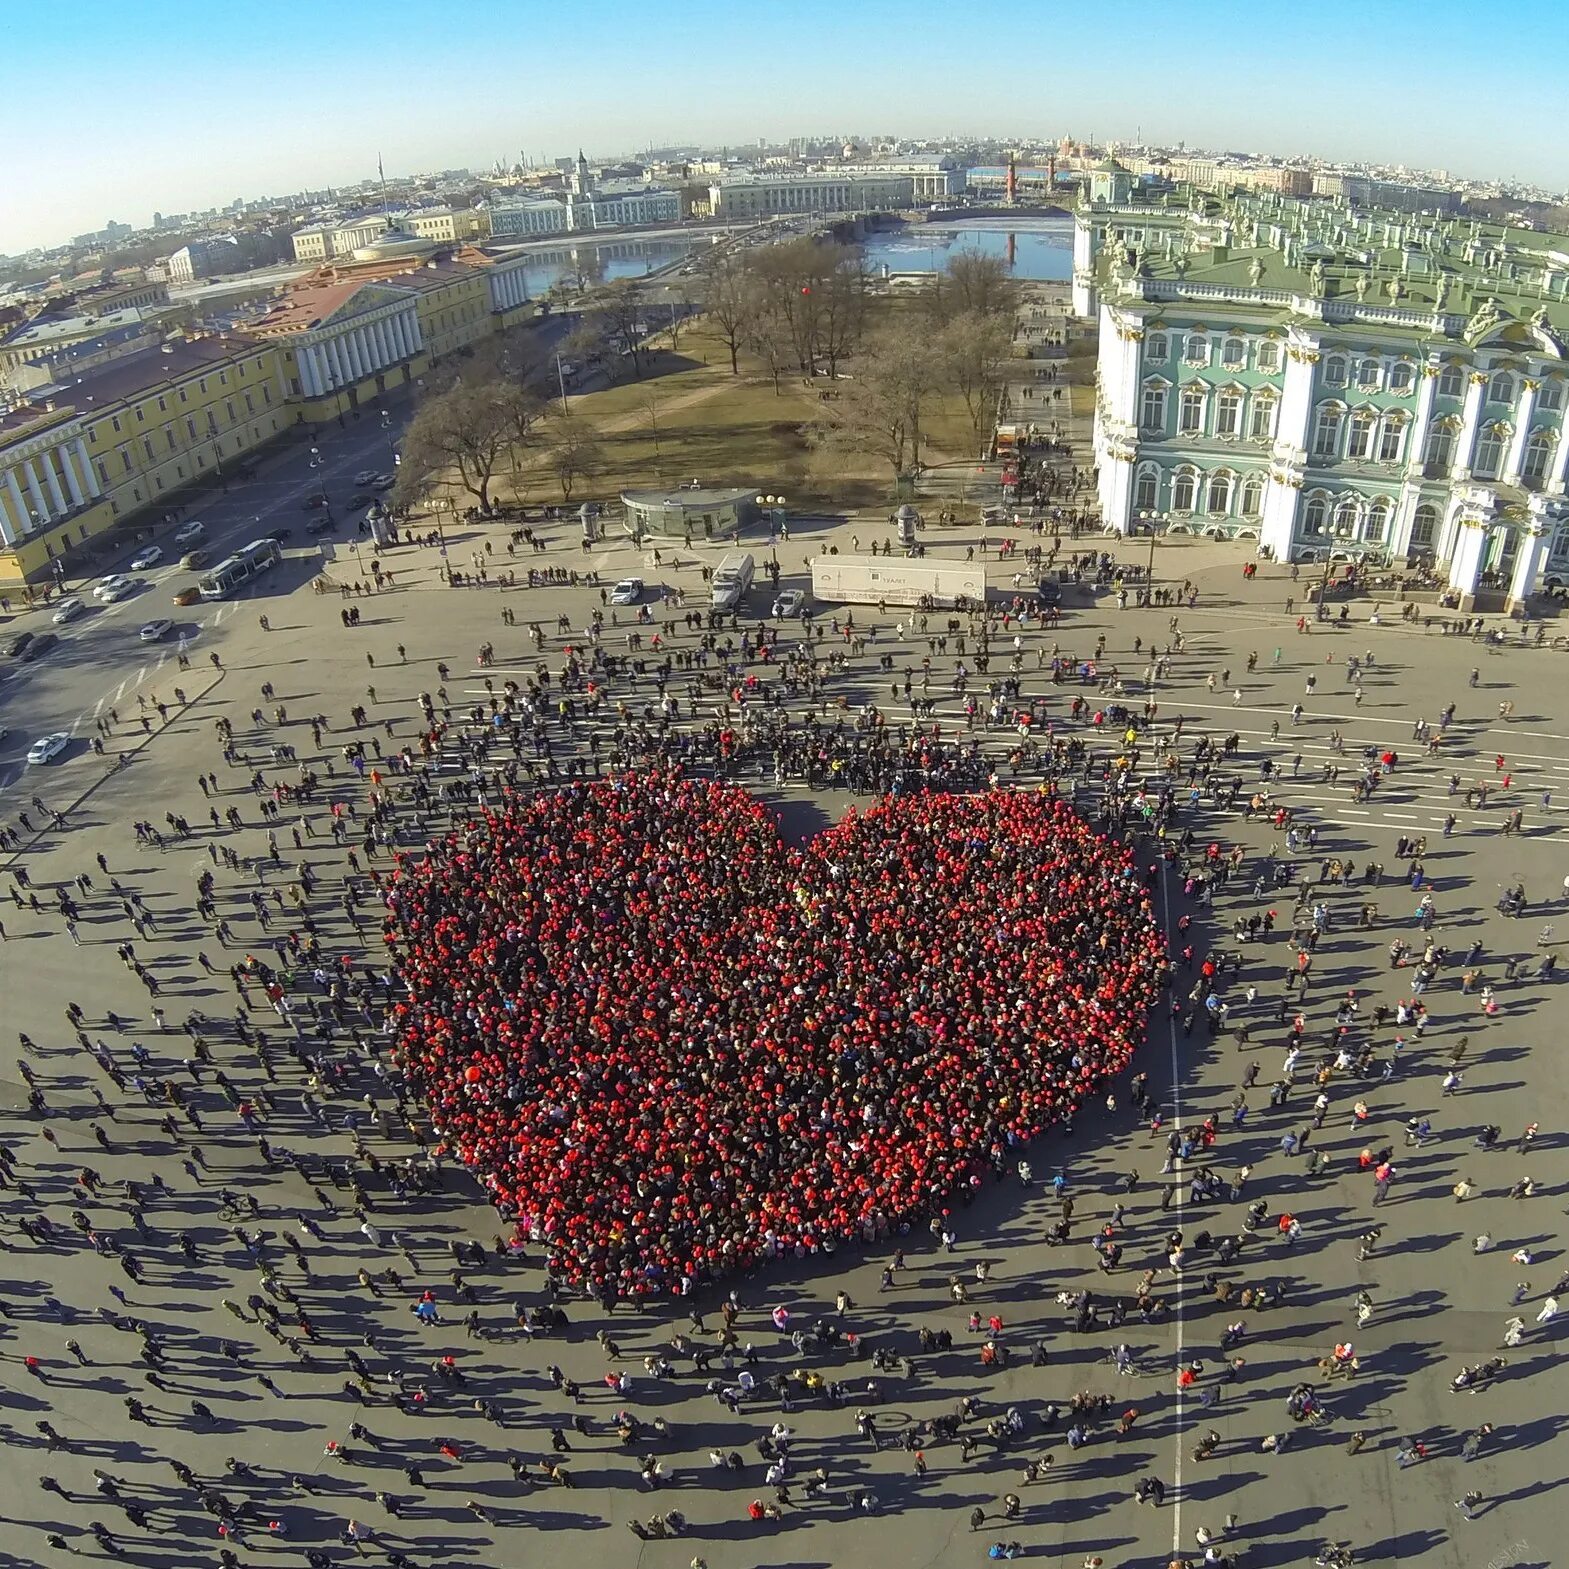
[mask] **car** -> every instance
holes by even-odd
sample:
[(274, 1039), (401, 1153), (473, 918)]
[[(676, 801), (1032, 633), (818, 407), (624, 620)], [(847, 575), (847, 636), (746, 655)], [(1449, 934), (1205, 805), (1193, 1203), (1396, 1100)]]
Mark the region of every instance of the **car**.
[(317, 537), (331, 532), (336, 528), (336, 523), (330, 513), (322, 513), (308, 522), (305, 527), (305, 531), (308, 536)]
[(617, 583), (610, 594), (610, 603), (614, 605), (628, 605), (637, 604), (641, 599), (644, 588), (643, 580), (639, 578), (628, 578)]
[(95, 591), (104, 604), (116, 603), (137, 592), (137, 584), (127, 578), (115, 583), (102, 585)]
[(328, 508), (331, 504), (330, 499), (324, 494), (318, 493), (307, 497), (302, 502), (302, 509), (306, 511), (320, 510)]
[(72, 597), (61, 602), (56, 608), (52, 617), (53, 624), (63, 625), (68, 623), (83, 613), (85, 608), (80, 598)]
[(376, 471), (367, 470), (358, 472), (354, 477), (353, 483), (358, 486), (365, 487), (373, 485), (377, 477)]
[(1062, 597), (1061, 583), (1051, 578), (1042, 578), (1038, 583), (1036, 593), (1037, 604), (1048, 607), (1060, 604)]
[(370, 488), (378, 490), (390, 488), (394, 482), (394, 476), (385, 472), (377, 472), (368, 483)]
[(188, 552), (181, 559), (181, 566), (188, 569), (196, 570), (205, 566), (211, 560), (211, 551), (199, 548)]
[(348, 505), (351, 511), (376, 504), (377, 499), (374, 494), (362, 491), (351, 496)]
[(131, 565), (132, 570), (146, 570), (158, 564), (163, 558), (163, 550), (156, 545), (149, 545), (139, 552), (132, 558)]
[(11, 640), (6, 651), (9, 658), (23, 658), (33, 641), (35, 634), (29, 631), (24, 631)]
[(175, 542), (182, 546), (202, 540), (206, 534), (205, 525), (199, 521), (193, 520), (180, 528), (174, 535)]
[(798, 615), (802, 609), (805, 601), (805, 596), (802, 591), (793, 589), (782, 592), (773, 602), (772, 613), (775, 618), (790, 618)]
[(288, 527), (281, 527), (268, 532), (262, 537), (280, 544), (285, 542), (292, 537), (292, 529)]
[(60, 641), (56, 634), (47, 631), (36, 634), (20, 656), (25, 661), (31, 661), (41, 657)]
[(112, 574), (101, 580), (93, 589), (94, 596), (107, 602), (109, 598), (115, 591), (130, 587), (132, 580), (120, 574)]
[(35, 741), (27, 752), (27, 762), (31, 764), (46, 764), (52, 761), (65, 751), (70, 744), (71, 738), (69, 732), (59, 731), (45, 736)]
[(178, 607), (184, 608), (197, 603), (200, 598), (199, 590), (193, 586), (186, 586), (177, 591), (173, 596), (173, 603)]
[(140, 641), (144, 643), (155, 643), (166, 637), (173, 628), (173, 621), (168, 618), (157, 618), (143, 625), (139, 630), (138, 636)]

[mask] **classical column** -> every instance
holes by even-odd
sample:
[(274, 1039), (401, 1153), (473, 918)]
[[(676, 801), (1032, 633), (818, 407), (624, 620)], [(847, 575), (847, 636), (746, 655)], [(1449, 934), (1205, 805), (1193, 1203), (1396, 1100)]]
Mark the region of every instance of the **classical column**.
[(1533, 528), (1521, 532), (1509, 590), (1509, 604), (1511, 608), (1528, 599), (1535, 590), (1536, 579), (1550, 542), (1545, 531)]
[(312, 346), (301, 344), (296, 349), (296, 361), (301, 391), (305, 397), (311, 398), (317, 395)]
[(1419, 473), (1422, 466), (1428, 427), (1431, 417), (1438, 373), (1437, 367), (1425, 365), (1420, 368), (1413, 428), (1413, 438), (1406, 455), (1406, 465), (1409, 472)]
[(25, 527), (25, 513), (19, 517), (14, 514), (9, 488), (0, 488), (0, 541), (9, 546), (14, 545)]
[(84, 439), (79, 438), (75, 443), (73, 448), (90, 495), (94, 500), (102, 496), (102, 490), (95, 467), (89, 453)]
[(1451, 468), (1451, 477), (1458, 480), (1469, 474), (1487, 378), (1482, 372), (1472, 372), (1469, 378), (1462, 414), (1462, 428), (1457, 438)]
[(1527, 379), (1514, 415), (1514, 431), (1501, 473), (1502, 482), (1516, 486), (1519, 482), (1521, 465), (1523, 461), (1525, 445), (1530, 433), (1536, 398), (1536, 383)]
[(1293, 458), (1306, 453), (1309, 440), (1315, 367), (1320, 357), (1316, 345), (1292, 343), (1285, 348), (1287, 357), (1275, 434), (1275, 448), (1289, 446)]
[(72, 511), (54, 465), (52, 452), (46, 451), (39, 455), (38, 461), (43, 471), (45, 483), (54, 505), (54, 516), (63, 516)]
[(33, 500), (33, 510), (41, 521), (47, 521), (52, 515), (41, 484), (36, 467), (31, 459), (24, 459), (22, 467), (27, 477), (29, 492)]
[(6, 469), (4, 477), (6, 492), (10, 501), (11, 513), (19, 534), (30, 532), (29, 508), (20, 486), (14, 469)]
[(1459, 591), (1463, 597), (1463, 608), (1469, 608), (1469, 601), (1475, 594), (1482, 568), (1482, 562), (1488, 536), (1488, 527), (1481, 519), (1462, 516), (1457, 520), (1452, 549), (1448, 563), (1450, 587)]
[(62, 446), (57, 451), (60, 465), (74, 508), (79, 509), (86, 505), (86, 494), (75, 472), (70, 446)]

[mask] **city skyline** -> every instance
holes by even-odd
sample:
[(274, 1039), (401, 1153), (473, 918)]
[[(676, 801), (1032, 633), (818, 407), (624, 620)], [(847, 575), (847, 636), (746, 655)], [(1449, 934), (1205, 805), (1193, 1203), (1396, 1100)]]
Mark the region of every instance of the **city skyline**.
[[(1555, 81), (1525, 82), (1499, 58), (1499, 33), (1532, 37), (1531, 57), (1550, 60), (1569, 47), (1569, 14), (1540, 0), (1507, 0), (1484, 13), (1449, 0), (1419, 8), (1399, 0), (1372, 13), (1345, 0), (1325, 0), (1309, 36), (1296, 37), (1286, 14), (1223, 0), (1160, 30), (1158, 51), (1138, 48), (1170, 11), (1142, 0), (1054, 24), (1014, 103), (997, 104), (1000, 49), (1018, 30), (1017, 17), (994, 3), (971, 8), (961, 33), (931, 0), (871, 0), (851, 12), (809, 0), (782, 16), (741, 15), (710, 0), (685, 0), (657, 16), (614, 0), (587, 0), (568, 14), (526, 14), (485, 2), (464, 12), (462, 30), (436, 33), (428, 11), (405, 0), (329, 13), (293, 0), (269, 7), (265, 32), (221, 12), (196, 36), (175, 19), (152, 16), (123, 38), (124, 13), (101, 0), (73, 0), (64, 12), (24, 13), (11, 21), (13, 58), (30, 64), (18, 77), (13, 123), (49, 128), (25, 161), (12, 157), (0, 212), (0, 254), (58, 245), (113, 219), (143, 227), (154, 211), (202, 211), (248, 197), (356, 183), (374, 171), (378, 151), (391, 171), (486, 167), (522, 148), (555, 156), (582, 144), (596, 157), (664, 143), (742, 147), (759, 139), (856, 131), (918, 138), (1083, 136), (1295, 156), (1447, 169), (1461, 178), (1526, 183), (1557, 191), (1569, 186), (1569, 161), (1538, 132), (1569, 105), (1569, 91)], [(1398, 59), (1401, 71), (1381, 89), (1365, 62)], [(60, 129), (60, 80), (76, 84), (70, 121)], [(686, 73), (703, 88), (694, 94), (669, 90)], [(789, 84), (769, 105), (759, 62), (768, 81)], [(1497, 105), (1528, 103), (1532, 111), (1499, 113)]]

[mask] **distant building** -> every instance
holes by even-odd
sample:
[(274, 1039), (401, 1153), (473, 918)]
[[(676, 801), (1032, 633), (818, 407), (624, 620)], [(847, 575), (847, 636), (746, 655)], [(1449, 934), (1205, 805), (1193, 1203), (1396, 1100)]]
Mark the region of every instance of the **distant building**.
[(848, 213), (909, 208), (915, 204), (914, 177), (908, 174), (845, 175), (827, 173), (810, 175), (759, 176), (750, 174), (730, 176), (709, 187), (709, 210), (716, 219), (749, 218), (798, 213)]
[(490, 211), (491, 234), (494, 239), (517, 239), (564, 233), (569, 227), (568, 208), (563, 200), (554, 197), (518, 203), (493, 206)]
[(175, 252), (168, 259), (166, 265), (169, 281), (177, 283), (188, 283), (238, 270), (241, 265), (240, 247), (233, 237), (217, 237), (209, 239), (192, 241)]

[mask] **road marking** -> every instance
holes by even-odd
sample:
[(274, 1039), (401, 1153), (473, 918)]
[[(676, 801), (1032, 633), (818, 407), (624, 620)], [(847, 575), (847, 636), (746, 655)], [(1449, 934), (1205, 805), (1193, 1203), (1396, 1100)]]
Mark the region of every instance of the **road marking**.
[(95, 705), (93, 711), (93, 716), (95, 720), (99, 717), (104, 707), (107, 700), (104, 698), (100, 698)]
[(113, 702), (117, 704), (123, 695), (128, 684), (126, 680), (122, 680), (114, 693)]

